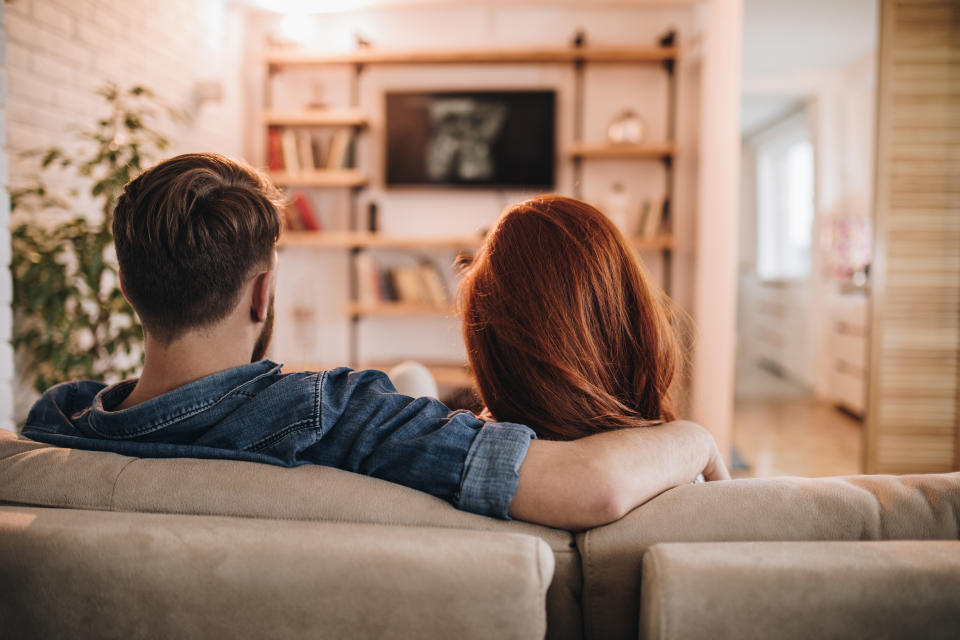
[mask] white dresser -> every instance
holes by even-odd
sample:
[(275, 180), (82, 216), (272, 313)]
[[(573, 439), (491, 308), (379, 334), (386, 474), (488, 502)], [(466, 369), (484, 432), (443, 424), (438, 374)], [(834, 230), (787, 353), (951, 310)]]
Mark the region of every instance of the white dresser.
[(860, 417), (864, 415), (866, 398), (868, 350), (868, 309), (866, 288), (849, 288), (830, 294), (828, 301), (830, 324), (828, 330), (829, 334), (830, 374), (830, 389), (831, 399), (839, 406)]

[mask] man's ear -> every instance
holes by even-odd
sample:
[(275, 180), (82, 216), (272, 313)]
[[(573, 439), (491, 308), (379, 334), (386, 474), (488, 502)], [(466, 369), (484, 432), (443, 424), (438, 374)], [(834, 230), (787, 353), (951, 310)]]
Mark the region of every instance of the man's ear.
[(117, 276), (121, 291), (123, 296), (126, 301), (131, 307), (133, 306), (127, 293), (124, 284), (122, 271), (118, 269)]
[(265, 322), (267, 317), (269, 304), (270, 294), (274, 272), (272, 269), (258, 274), (254, 280), (251, 302), (251, 319), (255, 322)]

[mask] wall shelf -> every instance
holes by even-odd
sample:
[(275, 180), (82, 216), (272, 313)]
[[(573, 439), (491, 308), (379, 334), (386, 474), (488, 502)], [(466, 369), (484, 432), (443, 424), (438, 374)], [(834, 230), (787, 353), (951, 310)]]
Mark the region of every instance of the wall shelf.
[(622, 158), (627, 159), (659, 159), (672, 158), (676, 153), (676, 146), (671, 143), (663, 143), (636, 145), (630, 144), (616, 144), (574, 144), (569, 147), (568, 154), (571, 158), (612, 159)]
[[(482, 241), (481, 236), (395, 236), (366, 232), (337, 231), (325, 232), (295, 231), (285, 231), (279, 241), (279, 246), (338, 249), (399, 249), (406, 250), (429, 249), (446, 249), (459, 250), (476, 249)], [(675, 248), (675, 238), (670, 235), (661, 235), (653, 238), (638, 236), (627, 237), (627, 241), (634, 249), (656, 251)]]
[(636, 236), (627, 238), (628, 243), (636, 250), (643, 250), (656, 251), (671, 250), (675, 247), (674, 237), (671, 235), (661, 235), (653, 238), (648, 238), (640, 236)]
[(323, 188), (332, 187), (362, 187), (366, 185), (367, 179), (366, 175), (360, 171), (353, 169), (332, 169), (310, 172), (292, 173), (277, 171), (269, 171), (269, 177), (273, 184), (279, 187), (289, 186), (294, 187), (319, 187)]
[[(471, 387), (473, 383), (473, 377), (467, 365), (453, 362), (425, 362), (423, 363), (432, 374), (439, 387), (444, 388)], [(284, 372), (311, 371), (324, 371), (343, 366), (343, 363), (325, 363), (295, 362), (284, 364)], [(355, 369), (373, 369), (383, 371), (388, 371), (397, 363), (381, 362), (362, 362)]]
[(388, 317), (448, 316), (455, 315), (455, 310), (452, 305), (442, 306), (423, 304), (415, 304), (400, 302), (384, 302), (368, 303), (349, 301), (347, 305), (347, 315), (353, 317), (371, 316)]
[[(573, 163), (575, 197), (580, 197), (583, 166), (587, 161), (615, 159), (664, 162), (666, 193), (656, 228), (664, 232), (655, 236), (628, 236), (627, 241), (634, 250), (661, 253), (664, 289), (670, 292), (671, 258), (675, 240), (672, 234), (671, 201), (673, 193), (673, 159), (675, 155), (676, 63), (681, 54), (672, 30), (659, 39), (658, 46), (616, 47), (584, 47), (405, 50), (360, 49), (348, 52), (328, 54), (289, 49), (268, 51), (262, 59), (268, 76), (287, 70), (342, 67), (349, 71), (349, 105), (323, 110), (273, 110), (268, 79), (261, 125), (265, 130), (275, 127), (353, 127), (360, 140), (367, 137), (359, 130), (369, 124), (370, 112), (362, 103), (361, 79), (368, 67), (378, 65), (478, 65), (482, 64), (565, 65), (572, 68), (574, 76), (573, 143), (564, 155)], [(399, 236), (365, 232), (359, 221), (359, 189), (367, 185), (368, 177), (358, 169), (339, 169), (302, 173), (270, 172), (270, 177), (277, 186), (312, 188), (350, 188), (349, 230), (324, 231), (286, 231), (280, 239), (280, 246), (349, 251), (349, 298), (346, 302), (346, 314), (350, 321), (349, 362), (383, 369), (391, 365), (377, 366), (359, 355), (360, 325), (363, 318), (454, 317), (454, 306), (370, 300), (381, 296), (361, 294), (358, 264), (371, 257), (363, 255), (365, 250), (390, 249), (423, 254), (430, 250), (476, 250), (483, 240), (480, 235), (438, 236)], [(585, 74), (589, 64), (624, 65), (654, 65), (668, 74), (666, 141), (637, 145), (589, 144), (583, 141), (586, 85)], [(470, 386), (473, 378), (461, 364), (429, 367), (442, 385), (444, 379), (460, 386)]]
[(376, 233), (343, 231), (320, 232), (298, 231), (287, 231), (280, 237), (280, 246), (342, 249), (365, 248), (401, 249), (414, 250), (424, 248), (475, 249), (483, 239), (479, 236), (394, 236)]
[(357, 127), (366, 126), (368, 122), (367, 114), (359, 109), (315, 109), (311, 110), (287, 111), (267, 111), (261, 114), (261, 122), (268, 126), (319, 126), (327, 127), (344, 126)]
[(417, 51), (359, 50), (337, 54), (319, 54), (297, 51), (280, 51), (269, 53), (264, 58), (270, 71), (286, 67), (341, 65), (398, 64), (516, 64), (520, 63), (541, 64), (547, 63), (568, 64), (582, 62), (617, 64), (660, 63), (676, 60), (680, 55), (680, 48), (672, 46), (648, 47), (572, 48), (456, 50)]

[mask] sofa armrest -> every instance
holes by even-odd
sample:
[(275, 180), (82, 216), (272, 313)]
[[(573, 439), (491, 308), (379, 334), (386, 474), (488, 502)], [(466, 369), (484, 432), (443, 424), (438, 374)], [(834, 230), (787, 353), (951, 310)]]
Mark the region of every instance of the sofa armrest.
[(644, 640), (713, 640), (753, 638), (801, 639), (854, 637), (878, 639), (955, 638), (960, 625), (960, 541), (889, 541), (869, 542), (668, 543), (654, 545), (644, 556), (640, 636)]
[(749, 479), (681, 486), (660, 495), (616, 522), (577, 535), (582, 562), (584, 583), (582, 600), (585, 634), (590, 640), (634, 638), (638, 623), (642, 557), (652, 545), (662, 542), (813, 541), (908, 539), (960, 539), (960, 473), (902, 476), (854, 476), (838, 478), (783, 478)]
[(116, 513), (0, 505), (0, 583), (8, 586), (0, 600), (0, 628), (12, 637), (77, 638), (275, 638), (332, 637), (355, 638), (543, 638), (546, 627), (545, 595), (553, 573), (553, 555), (542, 539), (520, 534), (409, 527), (155, 514)]

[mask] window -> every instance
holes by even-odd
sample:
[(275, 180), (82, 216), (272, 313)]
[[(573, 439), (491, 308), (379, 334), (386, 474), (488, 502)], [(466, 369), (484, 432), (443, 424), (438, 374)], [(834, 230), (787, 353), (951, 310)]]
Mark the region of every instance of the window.
[(803, 279), (809, 276), (811, 268), (811, 244), (814, 214), (814, 157), (812, 145), (802, 119), (792, 118), (763, 134), (756, 142), (757, 156), (757, 274), (764, 279)]

